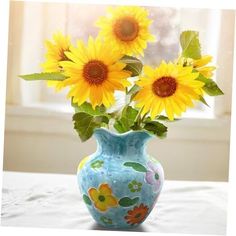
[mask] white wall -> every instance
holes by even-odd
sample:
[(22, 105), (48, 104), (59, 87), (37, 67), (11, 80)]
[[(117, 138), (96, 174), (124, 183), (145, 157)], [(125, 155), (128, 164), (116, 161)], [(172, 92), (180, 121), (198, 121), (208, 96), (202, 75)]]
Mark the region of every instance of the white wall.
[[(70, 114), (48, 111), (44, 109), (27, 108), (7, 107), (5, 140), (4, 165), (5, 170), (36, 172), (71, 173), (75, 173), (79, 162), (82, 158), (92, 153), (96, 150), (96, 141), (92, 139), (82, 144), (73, 129), (73, 125)], [(167, 179), (227, 181), (228, 177), (229, 147), (230, 120), (225, 118), (220, 120), (194, 119), (187, 119), (169, 124), (169, 130), (167, 139), (160, 140), (159, 138), (152, 139), (148, 145), (148, 152), (162, 163), (164, 168)]]

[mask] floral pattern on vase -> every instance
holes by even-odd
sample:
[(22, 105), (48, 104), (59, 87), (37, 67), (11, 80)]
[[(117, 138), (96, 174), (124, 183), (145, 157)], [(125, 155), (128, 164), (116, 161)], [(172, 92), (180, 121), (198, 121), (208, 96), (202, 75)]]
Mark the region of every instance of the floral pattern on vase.
[(160, 170), (158, 166), (154, 162), (148, 161), (147, 165), (148, 167), (145, 177), (146, 182), (149, 184), (153, 185), (153, 191), (156, 192), (160, 189), (161, 185), (162, 184), (159, 176)]
[(88, 191), (90, 197), (93, 202), (95, 207), (101, 211), (106, 211), (111, 207), (116, 207), (118, 204), (117, 199), (112, 195), (112, 191), (108, 184), (104, 184), (104, 183), (99, 186), (98, 190), (94, 188), (90, 188)]
[(138, 182), (135, 180), (134, 180), (128, 184), (128, 186), (131, 192), (140, 192), (142, 188), (142, 183)]
[(126, 219), (127, 223), (132, 225), (139, 224), (144, 221), (148, 213), (149, 208), (146, 206), (144, 206), (141, 202), (140, 206), (136, 206), (131, 210), (128, 211), (126, 216), (124, 218)]
[(146, 141), (153, 136), (144, 131), (132, 131), (122, 134), (115, 134), (102, 128), (95, 130), (95, 136), (97, 140), (98, 150), (87, 159), (77, 173), (79, 187), (86, 205), (89, 211), (96, 222), (101, 225), (108, 228), (132, 228), (138, 226), (147, 218), (154, 206), (161, 191), (164, 180), (164, 173), (161, 164), (153, 158), (146, 154), (145, 149), (146, 145)]

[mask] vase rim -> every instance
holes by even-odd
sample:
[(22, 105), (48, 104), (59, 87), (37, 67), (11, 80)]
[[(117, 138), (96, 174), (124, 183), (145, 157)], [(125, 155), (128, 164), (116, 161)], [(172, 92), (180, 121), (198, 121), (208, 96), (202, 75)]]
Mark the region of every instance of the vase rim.
[(111, 135), (117, 137), (121, 137), (126, 136), (132, 133), (143, 133), (147, 134), (150, 138), (154, 136), (154, 135), (151, 134), (145, 130), (130, 130), (126, 132), (122, 133), (117, 133), (113, 131), (103, 127), (99, 128), (97, 128), (96, 127), (95, 132), (101, 130), (105, 131)]

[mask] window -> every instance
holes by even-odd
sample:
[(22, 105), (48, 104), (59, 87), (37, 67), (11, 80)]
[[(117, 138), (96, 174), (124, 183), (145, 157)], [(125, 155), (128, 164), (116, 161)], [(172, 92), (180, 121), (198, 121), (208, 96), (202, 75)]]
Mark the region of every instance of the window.
[[(70, 101), (65, 101), (66, 90), (61, 93), (55, 93), (53, 89), (46, 86), (44, 82), (35, 82), (29, 83), (19, 80), (17, 75), (40, 71), (40, 63), (43, 62), (45, 53), (43, 43), (45, 39), (49, 39), (56, 30), (60, 30), (66, 34), (70, 34), (74, 43), (79, 37), (87, 41), (88, 35), (96, 36), (99, 30), (93, 25), (97, 18), (105, 13), (106, 5), (88, 5), (72, 3), (57, 3), (55, 8), (55, 3), (25, 2), (11, 2), (10, 11), (9, 55), (8, 82), (8, 87), (7, 100), (8, 104), (20, 104), (24, 106), (39, 106), (52, 107), (61, 111), (67, 112), (71, 112)], [(234, 22), (233, 11), (229, 10), (185, 9), (148, 7), (150, 12), (150, 16), (154, 21), (151, 27), (152, 33), (156, 35), (157, 43), (150, 43), (145, 54), (144, 63), (155, 65), (159, 63), (162, 59), (169, 60), (173, 60), (178, 57), (179, 49), (179, 35), (182, 30), (191, 29), (199, 31), (203, 54), (207, 53), (213, 55), (214, 59), (213, 63), (219, 67), (214, 78), (226, 93), (224, 99), (217, 103), (217, 99), (207, 98), (207, 102), (213, 109), (200, 104), (195, 108), (190, 110), (184, 116), (191, 117), (212, 118), (216, 115), (221, 115), (230, 113), (231, 90), (230, 83), (227, 84), (223, 83), (226, 78), (222, 76), (226, 70), (227, 80), (232, 81), (232, 65), (227, 63), (222, 57), (222, 50), (221, 46), (227, 39), (227, 45), (224, 44), (224, 50), (228, 50), (225, 57), (232, 57), (233, 41), (233, 35), (222, 34), (222, 29), (224, 32), (224, 25), (234, 27)]]

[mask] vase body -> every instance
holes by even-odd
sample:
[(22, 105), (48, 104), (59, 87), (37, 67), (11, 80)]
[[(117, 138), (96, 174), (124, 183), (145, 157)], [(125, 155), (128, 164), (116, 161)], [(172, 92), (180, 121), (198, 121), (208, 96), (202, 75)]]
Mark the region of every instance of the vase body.
[(104, 227), (117, 228), (131, 228), (140, 225), (148, 216), (153, 208), (157, 200), (162, 188), (164, 180), (164, 173), (161, 164), (155, 159), (149, 156), (146, 152), (146, 143), (152, 136), (144, 131), (132, 131), (122, 134), (116, 134), (102, 128), (96, 130), (94, 134), (97, 141), (97, 151), (93, 154), (83, 159), (78, 166), (77, 178), (79, 187), (85, 203), (90, 213), (96, 222)]

